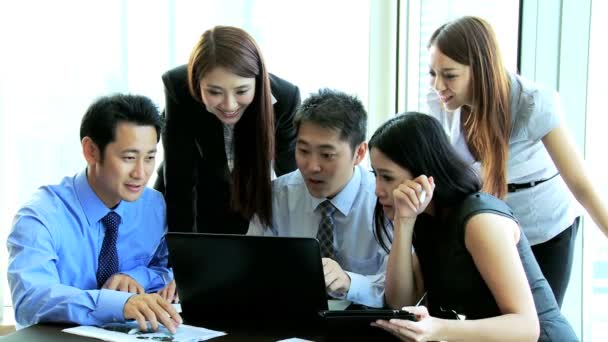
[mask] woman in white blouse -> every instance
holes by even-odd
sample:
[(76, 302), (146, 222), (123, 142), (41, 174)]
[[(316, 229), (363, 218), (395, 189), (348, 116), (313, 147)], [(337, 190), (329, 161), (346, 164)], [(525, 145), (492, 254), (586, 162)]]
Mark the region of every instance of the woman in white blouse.
[(477, 17), (462, 17), (443, 25), (434, 32), (429, 42), (431, 84), (434, 92), (429, 99), (430, 114), (439, 119), (460, 156), (471, 163), (476, 163), (483, 182), (482, 190), (505, 200), (512, 208), (532, 247), (534, 254), (561, 307), (570, 276), (575, 241), (580, 219), (571, 195), (584, 207), (603, 232), (608, 236), (608, 212), (583, 167), (583, 163), (561, 120), (561, 108), (557, 94), (507, 71), (503, 64), (494, 32), (487, 22)]

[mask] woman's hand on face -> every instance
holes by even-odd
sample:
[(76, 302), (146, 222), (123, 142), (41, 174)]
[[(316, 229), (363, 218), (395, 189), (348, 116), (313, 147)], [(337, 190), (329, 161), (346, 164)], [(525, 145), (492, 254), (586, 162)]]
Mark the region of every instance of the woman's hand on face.
[(426, 209), (432, 198), (435, 187), (433, 177), (428, 177), (425, 175), (421, 175), (414, 179), (405, 181), (393, 190), (393, 196), (395, 212), (394, 220), (401, 219), (411, 219), (416, 217)]

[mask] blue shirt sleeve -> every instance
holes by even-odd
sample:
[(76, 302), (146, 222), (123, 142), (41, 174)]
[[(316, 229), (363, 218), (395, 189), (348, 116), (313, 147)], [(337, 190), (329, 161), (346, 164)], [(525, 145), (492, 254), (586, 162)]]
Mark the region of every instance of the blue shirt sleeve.
[(146, 292), (155, 292), (161, 289), (169, 283), (173, 278), (173, 274), (172, 270), (168, 268), (168, 249), (165, 238), (163, 237), (160, 244), (150, 262), (147, 266), (141, 265), (130, 270), (119, 272), (129, 276), (134, 279), (144, 288)]
[(125, 303), (134, 294), (108, 290), (99, 290), (95, 289), (85, 290), (62, 284), (57, 268), (58, 256), (56, 250), (56, 242), (45, 224), (35, 217), (26, 215), (18, 215), (15, 221), (13, 229), (8, 238), (7, 243), (9, 254), (8, 279), (11, 288), (16, 321), (21, 325), (30, 325), (45, 321), (62, 322), (71, 322), (83, 325), (101, 325), (108, 322), (124, 320), (123, 308)]
[(371, 275), (365, 275), (347, 271), (345, 271), (351, 279), (351, 285), (349, 290), (345, 296), (335, 296), (339, 299), (346, 299), (350, 301), (372, 307), (381, 308), (385, 306), (384, 291), (385, 293), (385, 272), (388, 259), (388, 255), (385, 255), (381, 268), (377, 274)]

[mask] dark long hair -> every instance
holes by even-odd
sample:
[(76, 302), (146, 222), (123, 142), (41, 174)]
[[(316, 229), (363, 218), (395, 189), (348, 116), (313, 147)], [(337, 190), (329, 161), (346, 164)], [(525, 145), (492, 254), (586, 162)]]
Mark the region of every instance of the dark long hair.
[[(459, 158), (456, 152), (451, 145), (440, 123), (431, 116), (415, 112), (409, 112), (394, 117), (386, 122), (376, 130), (369, 142), (370, 151), (375, 148), (381, 152), (394, 163), (407, 170), (415, 177), (422, 175), (433, 176), (436, 187), (432, 198), (438, 217), (462, 201), (467, 195), (479, 191), (481, 187), (480, 181), (477, 175), (466, 162)], [(374, 213), (375, 235), (381, 246), (387, 251), (389, 250), (386, 241), (390, 241), (392, 234), (388, 234), (388, 228), (391, 224), (385, 216), (379, 200), (377, 200)]]
[(467, 144), (474, 157), (482, 162), (482, 177), (484, 181), (483, 190), (500, 198), (504, 198), (507, 192), (507, 176), (508, 144), (512, 129), (510, 101), (510, 83), (508, 74), (504, 66), (496, 37), (492, 28), (485, 20), (477, 17), (465, 16), (445, 24), (438, 28), (431, 37), (428, 47), (435, 46), (445, 55), (457, 62), (470, 67), (472, 76), (471, 80), (472, 106), (464, 108), (463, 123)]
[(191, 95), (202, 104), (202, 98), (200, 84), (205, 75), (216, 67), (220, 66), (241, 77), (255, 78), (256, 82), (254, 99), (234, 128), (234, 166), (232, 175), (231, 207), (249, 220), (255, 213), (264, 225), (270, 225), (272, 215), (271, 190), (271, 161), (274, 155), (275, 124), (270, 83), (263, 57), (255, 40), (243, 30), (235, 27), (217, 26), (203, 34), (191, 53), (188, 65), (188, 83)]

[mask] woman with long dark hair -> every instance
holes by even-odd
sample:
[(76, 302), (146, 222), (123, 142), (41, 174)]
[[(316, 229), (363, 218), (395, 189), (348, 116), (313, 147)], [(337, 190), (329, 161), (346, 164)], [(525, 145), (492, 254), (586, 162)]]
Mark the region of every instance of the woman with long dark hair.
[[(376, 131), (369, 142), (372, 166), (376, 174), (376, 193), (378, 200), (375, 211), (376, 238), (388, 250), (386, 240), (392, 240), (385, 282), (385, 297), (388, 305), (394, 308), (403, 308), (417, 315), (418, 321), (393, 320), (374, 323), (404, 340), (482, 340), (487, 341), (528, 340), (532, 341), (577, 340), (576, 335), (561, 313), (548, 285), (512, 212), (504, 202), (494, 196), (480, 192), (482, 186), (476, 173), (456, 154), (439, 122), (431, 116), (418, 113), (408, 113), (389, 120)], [(422, 296), (427, 306), (413, 306)], [(456, 319), (466, 316), (466, 322)]]
[(218, 26), (204, 32), (192, 51), (188, 64), (172, 69), (163, 75), (166, 99), (165, 115), (166, 128), (162, 137), (165, 156), (164, 166), (154, 187), (165, 194), (169, 231), (225, 233), (246, 233), (250, 219), (255, 215), (265, 224), (269, 224), (272, 216), (271, 195), (271, 180), (273, 171), (277, 176), (295, 170), (295, 130), (293, 124), (293, 116), (300, 101), (299, 88), (284, 80), (268, 73), (260, 49), (252, 37), (243, 30), (235, 27)]

